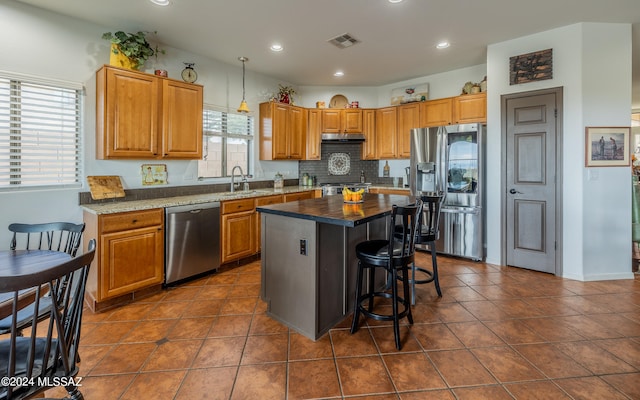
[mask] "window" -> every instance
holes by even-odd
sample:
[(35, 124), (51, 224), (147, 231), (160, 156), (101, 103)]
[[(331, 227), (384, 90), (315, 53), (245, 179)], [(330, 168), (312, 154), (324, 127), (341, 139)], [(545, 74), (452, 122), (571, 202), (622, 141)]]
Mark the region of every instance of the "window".
[(218, 110), (206, 105), (203, 112), (203, 159), (198, 164), (198, 172), (199, 178), (225, 177), (230, 176), (234, 166), (240, 166), (244, 174), (250, 174), (254, 123), (254, 117), (243, 114), (236, 114)]
[(79, 184), (80, 164), (81, 87), (73, 84), (48, 83), (36, 78), (21, 77), (16, 75), (0, 72), (0, 188), (7, 189), (58, 187)]

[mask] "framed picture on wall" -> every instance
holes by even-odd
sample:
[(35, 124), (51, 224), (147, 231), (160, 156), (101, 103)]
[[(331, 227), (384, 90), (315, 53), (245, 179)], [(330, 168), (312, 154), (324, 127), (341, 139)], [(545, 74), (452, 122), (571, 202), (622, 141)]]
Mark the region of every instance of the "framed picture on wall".
[(630, 166), (630, 127), (585, 127), (585, 167), (591, 167)]

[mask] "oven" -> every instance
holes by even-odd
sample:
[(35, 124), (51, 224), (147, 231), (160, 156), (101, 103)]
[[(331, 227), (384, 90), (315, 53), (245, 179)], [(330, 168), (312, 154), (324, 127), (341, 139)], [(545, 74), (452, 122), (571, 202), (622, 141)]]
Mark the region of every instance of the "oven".
[(346, 187), (352, 190), (356, 191), (362, 188), (366, 191), (364, 192), (368, 194), (369, 190), (370, 184), (362, 183), (327, 183), (322, 185), (322, 193), (323, 197), (326, 196), (343, 194), (342, 193), (343, 188)]

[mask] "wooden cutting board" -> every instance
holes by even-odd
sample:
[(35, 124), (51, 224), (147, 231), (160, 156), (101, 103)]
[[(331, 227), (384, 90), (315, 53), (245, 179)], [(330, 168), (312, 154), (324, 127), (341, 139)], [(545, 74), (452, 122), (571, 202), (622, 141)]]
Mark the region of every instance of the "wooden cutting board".
[(110, 198), (116, 198), (125, 197), (125, 193), (119, 176), (87, 176), (87, 179), (92, 199), (96, 200)]

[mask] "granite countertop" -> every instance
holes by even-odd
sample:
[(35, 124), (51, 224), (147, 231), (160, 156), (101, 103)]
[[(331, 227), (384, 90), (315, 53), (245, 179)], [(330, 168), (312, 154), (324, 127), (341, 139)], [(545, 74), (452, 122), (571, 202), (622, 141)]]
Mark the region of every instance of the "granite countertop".
[(240, 190), (233, 192), (223, 192), (171, 197), (152, 199), (129, 201), (115, 201), (110, 203), (90, 204), (86, 204), (80, 205), (84, 210), (96, 214), (109, 214), (116, 213), (177, 206), (198, 204), (212, 202), (225, 201), (274, 195), (309, 191), (319, 189), (319, 187), (286, 186), (281, 190), (277, 191), (272, 188), (266, 188), (244, 191)]
[(318, 222), (349, 227), (354, 227), (370, 221), (390, 214), (394, 204), (405, 205), (409, 203), (409, 197), (402, 195), (365, 194), (363, 203), (350, 204), (344, 202), (342, 196), (338, 195), (301, 201), (263, 206), (255, 208), (259, 212), (310, 220)]
[[(128, 201), (119, 201), (115, 199), (109, 203), (86, 204), (80, 205), (84, 210), (96, 214), (107, 214), (177, 206), (198, 204), (210, 202), (225, 201), (274, 195), (279, 194), (293, 193), (321, 189), (321, 187), (286, 186), (281, 190), (276, 191), (272, 188), (262, 188), (246, 191), (239, 190), (234, 192), (220, 192), (204, 194), (170, 197), (151, 199)], [(390, 189), (405, 189), (409, 192), (409, 188), (395, 187), (391, 185), (373, 184), (369, 188)]]

